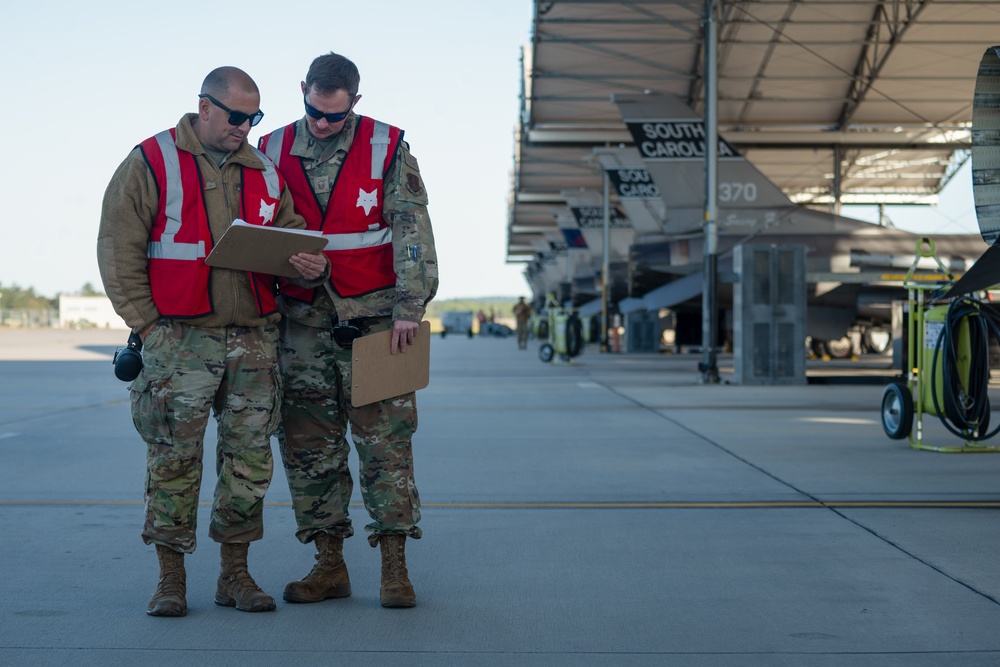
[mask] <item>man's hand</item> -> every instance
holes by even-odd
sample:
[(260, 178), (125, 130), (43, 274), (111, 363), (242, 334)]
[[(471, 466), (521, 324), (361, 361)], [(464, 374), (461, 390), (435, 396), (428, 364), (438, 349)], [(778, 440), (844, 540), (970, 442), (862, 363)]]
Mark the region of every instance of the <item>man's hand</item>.
[(289, 261), (305, 280), (311, 281), (315, 280), (323, 274), (328, 264), (328, 259), (322, 252), (314, 254), (299, 253), (290, 257)]
[(415, 340), (420, 323), (402, 320), (397, 320), (393, 322), (393, 331), (391, 348), (390, 353), (394, 354), (398, 352), (404, 353), (407, 345), (412, 345)]

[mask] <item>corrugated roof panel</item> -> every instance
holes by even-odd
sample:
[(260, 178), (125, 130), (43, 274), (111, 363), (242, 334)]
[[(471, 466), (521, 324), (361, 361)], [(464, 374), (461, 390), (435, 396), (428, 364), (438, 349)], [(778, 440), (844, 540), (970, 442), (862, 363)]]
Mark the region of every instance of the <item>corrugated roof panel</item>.
[[(830, 202), (837, 145), (842, 163), (841, 188), (844, 200), (931, 202), (955, 163), (968, 153), (972, 95), (978, 63), (985, 47), (1000, 40), (1000, 3), (977, 0), (933, 0), (929, 2), (880, 2), (876, 0), (749, 0), (719, 3), (719, 131), (795, 201)], [(556, 227), (551, 214), (518, 202), (517, 193), (536, 196), (555, 195), (562, 189), (601, 188), (601, 172), (588, 162), (595, 146), (631, 144), (611, 95), (647, 91), (677, 94), (699, 113), (703, 107), (702, 0), (648, 0), (644, 2), (603, 2), (591, 0), (550, 0), (536, 3), (532, 48), (527, 57), (527, 116), (522, 128), (524, 145), (515, 158), (516, 182), (510, 218), (512, 228)], [(508, 253), (523, 247), (522, 235), (510, 235)]]

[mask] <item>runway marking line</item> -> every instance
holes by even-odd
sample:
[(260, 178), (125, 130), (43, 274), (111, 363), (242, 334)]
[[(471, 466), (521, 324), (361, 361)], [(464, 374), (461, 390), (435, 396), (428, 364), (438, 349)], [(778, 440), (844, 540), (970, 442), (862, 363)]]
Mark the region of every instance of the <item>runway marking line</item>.
[[(595, 503), (579, 502), (502, 503), (423, 503), (422, 508), (462, 509), (681, 509), (769, 509), (792, 508), (936, 508), (949, 509), (958, 508), (989, 509), (1000, 508), (1000, 501), (832, 501), (828, 502), (810, 501), (746, 501), (742, 502), (618, 502)], [(0, 506), (143, 506), (144, 502), (136, 501), (0, 501)], [(281, 507), (291, 507), (291, 502), (264, 502), (266, 506)], [(211, 506), (212, 502), (202, 501), (199, 506)], [(363, 507), (363, 503), (349, 503), (353, 507)]]

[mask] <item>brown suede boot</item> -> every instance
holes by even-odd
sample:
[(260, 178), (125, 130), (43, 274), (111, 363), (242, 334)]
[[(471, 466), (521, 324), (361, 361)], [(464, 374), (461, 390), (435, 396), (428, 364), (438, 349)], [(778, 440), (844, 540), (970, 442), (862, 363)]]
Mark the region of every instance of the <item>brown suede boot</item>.
[(160, 567), (160, 574), (157, 588), (147, 607), (146, 614), (154, 616), (170, 616), (177, 617), (186, 615), (186, 573), (184, 567), (184, 554), (162, 545), (157, 544), (155, 548)]
[(351, 595), (351, 586), (346, 564), (343, 558), (343, 539), (321, 531), (314, 538), (317, 551), (315, 558), (317, 562), (307, 576), (301, 580), (287, 584), (283, 593), (283, 599), (288, 602), (301, 603), (311, 603), (329, 599), (347, 597)]
[(221, 548), (221, 570), (217, 585), (217, 592), (215, 596), (215, 603), (222, 606), (235, 606), (238, 610), (250, 612), (270, 611), (276, 608), (275, 600), (260, 589), (249, 573), (247, 567), (248, 543), (222, 543)]
[(415, 592), (409, 580), (405, 560), (405, 535), (384, 534), (379, 537), (379, 543), (382, 559), (381, 582), (380, 592), (381, 606), (389, 608), (406, 608), (415, 606)]

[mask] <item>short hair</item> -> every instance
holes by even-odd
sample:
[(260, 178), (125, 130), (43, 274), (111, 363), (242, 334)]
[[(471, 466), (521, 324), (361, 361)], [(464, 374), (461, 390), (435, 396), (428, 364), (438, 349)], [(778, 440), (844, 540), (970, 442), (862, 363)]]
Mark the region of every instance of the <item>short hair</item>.
[(259, 94), (258, 86), (248, 74), (239, 68), (228, 66), (222, 66), (211, 71), (204, 79), (200, 93), (222, 98), (232, 88), (240, 88), (245, 92)]
[(317, 92), (325, 94), (333, 93), (341, 89), (346, 90), (351, 98), (356, 97), (360, 81), (360, 74), (355, 64), (346, 57), (333, 52), (314, 58), (310, 66), (305, 79), (306, 92), (310, 91), (314, 86)]

